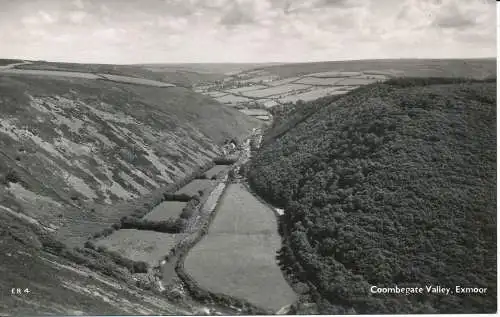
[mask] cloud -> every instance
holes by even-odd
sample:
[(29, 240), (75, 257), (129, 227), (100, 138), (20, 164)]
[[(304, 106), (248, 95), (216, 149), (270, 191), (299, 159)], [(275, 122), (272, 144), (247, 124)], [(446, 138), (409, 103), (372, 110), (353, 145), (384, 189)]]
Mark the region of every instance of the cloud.
[(319, 1), (315, 1), (314, 7), (324, 7), (343, 8), (352, 8), (356, 7), (363, 6), (363, 2), (356, 0), (317, 0)]
[(84, 11), (73, 11), (68, 14), (68, 18), (70, 21), (71, 22), (76, 24), (80, 24), (84, 21), (88, 14)]
[(85, 6), (83, 0), (74, 0), (72, 3), (75, 7), (81, 10), (84, 9)]
[(447, 5), (446, 8), (442, 8), (437, 14), (435, 18), (433, 19), (432, 24), (435, 26), (446, 29), (448, 28), (453, 29), (460, 29), (465, 28), (476, 25), (476, 17), (473, 13), (469, 14), (465, 12), (461, 12), (458, 6), (454, 5)]
[(248, 24), (254, 23), (255, 19), (253, 15), (253, 8), (247, 4), (240, 4), (236, 1), (231, 6), (229, 10), (224, 13), (220, 20), (220, 24), (227, 26), (232, 26)]
[(86, 0), (74, 1), (52, 0), (7, 1), (7, 9), (0, 11), (0, 42), (9, 44), (6, 48), (2, 47), (2, 57), (17, 57), (38, 59), (112, 63), (166, 62), (235, 62), (296, 61), (412, 57), (459, 57), (496, 56), (496, 21), (492, 1), (476, 0), (226, 0)]

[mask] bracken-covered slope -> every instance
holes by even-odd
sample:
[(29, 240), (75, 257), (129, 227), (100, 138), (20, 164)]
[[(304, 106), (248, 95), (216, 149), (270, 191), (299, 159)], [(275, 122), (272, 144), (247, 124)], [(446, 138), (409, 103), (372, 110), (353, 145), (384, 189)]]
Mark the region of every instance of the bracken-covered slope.
[[(220, 105), (214, 101), (183, 88), (157, 88), (79, 79), (54, 79), (38, 77), (0, 76), (0, 171), (1, 187), (8, 193), (1, 196), (0, 205), (20, 211), (58, 232), (68, 220), (81, 219), (79, 224), (89, 228), (93, 223), (106, 224), (106, 214), (112, 212), (110, 205), (139, 197), (160, 187), (174, 182), (221, 154), (219, 145), (229, 138), (246, 136), (257, 124), (243, 114)], [(67, 232), (76, 234), (77, 229), (70, 226)], [(91, 208), (97, 215), (88, 215)]]
[[(139, 86), (83, 79), (57, 79), (46, 77), (0, 75), (0, 246), (2, 250), (0, 257), (0, 315), (57, 314), (61, 315), (92, 314), (136, 315), (145, 314), (189, 314), (193, 313), (153, 293), (136, 287), (128, 270), (116, 265), (110, 258), (87, 249), (78, 249), (92, 234), (99, 232), (140, 207), (151, 192), (180, 180), (222, 153), (221, 145), (228, 139), (245, 137), (259, 124), (235, 110), (227, 108), (210, 99), (186, 89), (173, 87), (165, 88)], [(29, 293), (11, 294), (11, 288), (29, 289)]]
[[(396, 80), (383, 84), (371, 85), (352, 92), (322, 108), (264, 146), (252, 161), (249, 177), (252, 186), (264, 197), (285, 209), (284, 221), (290, 235), (289, 244), (311, 283), (316, 286), (322, 298), (320, 308), (323, 313), (343, 313), (354, 310), (359, 313), (405, 313), (428, 312), (453, 313), (491, 313), (496, 311), (497, 296), (496, 247), (496, 88), (495, 82), (454, 83), (438, 80), (424, 80)], [(372, 285), (379, 287), (423, 287), (423, 295), (370, 294)], [(487, 288), (486, 294), (454, 294), (455, 286)], [(448, 287), (453, 291), (449, 296), (427, 294), (425, 287), (430, 285)]]

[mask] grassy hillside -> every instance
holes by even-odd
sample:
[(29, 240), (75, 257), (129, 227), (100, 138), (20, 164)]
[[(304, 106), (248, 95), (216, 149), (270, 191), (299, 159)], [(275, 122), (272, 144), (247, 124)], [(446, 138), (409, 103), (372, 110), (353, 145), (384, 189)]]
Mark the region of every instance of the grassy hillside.
[(138, 65), (121, 65), (99, 64), (62, 63), (58, 62), (33, 61), (28, 64), (18, 66), (15, 68), (22, 69), (53, 70), (92, 73), (100, 73), (133, 77), (154, 80), (174, 84), (181, 87), (190, 87), (195, 83), (209, 81), (220, 79), (221, 74), (206, 74), (180, 69), (150, 67)]
[[(181, 179), (198, 167), (210, 161), (221, 154), (220, 146), (226, 139), (243, 137), (257, 126), (255, 122), (237, 111), (222, 106), (210, 99), (183, 88), (157, 88), (79, 79), (60, 80), (40, 77), (0, 76), (0, 174), (3, 206), (15, 208), (56, 230), (66, 226), (67, 219), (77, 219), (83, 229), (91, 227), (94, 223), (107, 224), (109, 214), (115, 212), (108, 206), (139, 197), (156, 189)], [(77, 232), (76, 228), (70, 226), (69, 232)]]
[[(492, 82), (460, 82), (456, 80), (400, 79), (361, 88), (319, 109), (262, 147), (251, 163), (249, 179), (254, 189), (261, 195), (278, 206), (284, 207), (283, 227), (289, 236), (288, 242), (305, 274), (306, 280), (315, 285), (323, 300), (318, 301), (322, 313), (345, 313), (353, 309), (358, 313), (407, 313), (428, 312), (451, 313), (491, 313), (496, 311), (496, 128), (496, 84)], [(371, 294), (370, 289), (373, 285), (380, 287), (423, 287), (423, 293), (419, 295)], [(455, 286), (488, 288), (485, 294), (455, 294)], [(428, 294), (425, 288), (428, 284), (452, 288), (449, 295)]]
[(492, 58), (488, 59), (396, 59), (339, 61), (318, 62), (310, 63), (296, 63), (270, 66), (260, 68), (261, 71), (284, 78), (299, 76), (307, 74), (324, 72), (330, 70), (334, 71), (355, 72), (362, 72), (366, 73), (387, 75), (391, 77), (397, 76), (416, 77), (467, 77), (481, 79), (496, 74), (496, 59)]
[[(0, 302), (0, 316), (45, 315), (140, 315), (144, 314), (153, 315), (157, 314), (168, 315), (184, 315), (192, 313), (187, 309), (173, 304), (161, 296), (126, 283), (123, 279), (128, 272), (111, 261), (101, 256), (94, 257), (75, 251), (66, 250), (67, 255), (72, 261), (47, 252), (50, 242), (39, 228), (29, 224), (7, 212), (4, 208), (0, 205), (0, 246), (3, 250), (0, 254), (0, 270), (5, 273), (0, 275), (0, 282), (2, 286), (2, 294)], [(92, 264), (93, 270), (75, 263), (76, 259), (87, 261)], [(99, 272), (96, 268), (107, 271), (106, 275)], [(17, 293), (17, 287), (21, 292)]]

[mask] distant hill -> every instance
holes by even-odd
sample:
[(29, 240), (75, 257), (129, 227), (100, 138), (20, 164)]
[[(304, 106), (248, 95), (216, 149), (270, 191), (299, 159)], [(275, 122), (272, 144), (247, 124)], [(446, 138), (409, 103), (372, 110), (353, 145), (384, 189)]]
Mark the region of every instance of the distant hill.
[(293, 63), (263, 67), (257, 68), (260, 70), (271, 75), (275, 75), (281, 78), (286, 78), (329, 71), (358, 72), (387, 75), (393, 77), (461, 77), (481, 79), (496, 75), (496, 58), (485, 58), (483, 59), (391, 59), (369, 60), (335, 61), (316, 62), (306, 63)]
[(239, 72), (259, 67), (263, 67), (275, 65), (282, 65), (277, 63), (182, 63), (178, 64), (160, 63), (155, 64), (137, 64), (137, 66), (145, 67), (154, 71), (160, 70), (169, 71), (182, 71), (195, 72), (201, 74), (216, 74), (225, 75), (230, 73)]
[[(302, 279), (316, 287), (321, 298), (316, 298), (321, 313), (340, 314), (351, 312), (362, 313), (493, 313), (497, 310), (496, 235), (496, 85), (494, 79), (487, 82), (473, 82), (454, 79), (396, 79), (383, 84), (368, 85), (320, 107), (313, 106), (280, 134), (270, 130), (267, 135), (275, 133), (252, 159), (248, 176), (252, 187), (264, 198), (285, 210), (283, 221), (287, 242), (303, 271)], [(423, 287), (423, 295), (371, 294), (371, 287)], [(430, 285), (450, 287), (453, 292), (450, 296), (427, 294), (425, 288)], [(455, 294), (455, 286), (487, 288), (486, 294)], [(292, 111), (284, 117), (298, 118)], [(289, 268), (294, 263), (284, 263)]]
[(200, 82), (213, 81), (224, 77), (220, 74), (212, 74), (198, 73), (194, 71), (188, 71), (179, 69), (147, 67), (139, 65), (122, 65), (100, 64), (63, 63), (59, 62), (36, 61), (32, 61), (28, 64), (17, 66), (15, 68), (22, 69), (47, 70), (53, 70), (92, 73), (100, 73), (133, 77), (154, 80), (174, 84), (183, 87), (189, 87)]

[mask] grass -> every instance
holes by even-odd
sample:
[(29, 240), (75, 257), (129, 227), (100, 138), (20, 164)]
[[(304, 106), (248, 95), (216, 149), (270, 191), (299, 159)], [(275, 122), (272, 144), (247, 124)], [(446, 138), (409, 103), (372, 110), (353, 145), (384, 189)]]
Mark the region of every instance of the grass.
[(213, 169), (208, 170), (205, 174), (208, 179), (210, 179), (214, 176), (216, 176), (221, 173), (227, 171), (231, 168), (227, 165), (217, 165), (212, 168)]
[(177, 219), (181, 214), (183, 209), (187, 204), (186, 202), (170, 201), (165, 201), (160, 204), (148, 213), (146, 215), (143, 219), (151, 221), (161, 221), (169, 219)]
[(62, 79), (73, 78), (89, 79), (96, 80), (102, 78), (97, 75), (92, 73), (76, 72), (67, 71), (47, 70), (25, 69), (14, 69), (16, 68), (5, 71), (2, 71), (2, 74), (19, 75), (21, 76), (26, 75), (32, 75), (44, 77), (48, 76), (53, 77), (62, 77)]
[(321, 78), (309, 77), (305, 77), (298, 80), (295, 83), (310, 85), (319, 86), (333, 86), (340, 82), (344, 80), (344, 78)]
[(496, 74), (496, 61), (493, 57), (486, 59), (429, 59), (367, 60), (300, 63), (277, 65), (261, 68), (269, 74), (277, 75), (281, 78), (295, 77), (301, 75), (330, 71), (357, 72), (361, 72), (365, 70), (386, 72), (388, 70), (395, 70), (407, 77), (427, 77), (431, 76), (446, 77), (470, 77), (480, 79)]
[(176, 194), (186, 194), (190, 196), (198, 195), (200, 190), (206, 192), (214, 188), (216, 184), (216, 181), (208, 180), (196, 179), (191, 182), (176, 192)]
[(96, 247), (102, 247), (109, 251), (116, 252), (133, 261), (142, 261), (148, 263), (152, 267), (158, 266), (160, 261), (165, 257), (175, 245), (177, 236), (173, 234), (155, 232), (131, 229), (122, 229), (115, 232), (109, 236), (95, 242)]
[(117, 75), (101, 74), (100, 75), (100, 76), (106, 79), (122, 83), (128, 83), (133, 84), (146, 85), (160, 87), (170, 87), (175, 85), (158, 81), (147, 79), (130, 77)]
[(250, 99), (245, 97), (228, 94), (229, 95), (225, 95), (214, 98), (219, 102), (224, 104), (228, 103), (230, 104), (235, 103), (248, 102), (252, 100)]
[(4, 66), (12, 64), (19, 63), (23, 62), (23, 60), (11, 59), (0, 59), (0, 66)]
[(379, 80), (377, 79), (357, 78), (347, 78), (338, 82), (337, 85), (352, 86), (366, 85), (377, 82)]
[(310, 86), (301, 84), (289, 83), (291, 84), (286, 84), (279, 86), (277, 86), (270, 88), (256, 90), (248, 91), (241, 93), (245, 96), (259, 98), (277, 95), (284, 94), (297, 90), (303, 90), (309, 88), (310, 88)]
[(348, 91), (344, 90), (341, 90), (341, 88), (337, 86), (338, 87), (318, 88), (314, 89), (306, 92), (292, 95), (289, 95), (279, 99), (281, 103), (291, 102), (295, 102), (299, 100), (308, 101), (312, 101), (326, 96), (344, 94)]
[[(135, 65), (120, 65), (98, 64), (61, 63), (57, 62), (34, 61), (30, 64), (25, 65), (21, 65), (15, 68), (26, 70), (42, 70), (63, 71), (87, 73), (99, 73), (112, 75), (132, 77), (174, 84), (183, 87), (191, 87), (192, 83), (187, 77), (175, 71), (163, 70), (152, 71), (146, 67)], [(192, 79), (196, 79), (196, 73), (189, 77)]]
[[(248, 177), (254, 189), (269, 201), (285, 209), (284, 221), (290, 232), (289, 243), (309, 282), (317, 287), (323, 299), (318, 301), (321, 313), (344, 314), (353, 309), (357, 313), (491, 313), (497, 310), (496, 257), (496, 81), (474, 81), (452, 78), (408, 78), (390, 80), (385, 83), (365, 86), (323, 105), (306, 115), (288, 115), (292, 119), (301, 117), (283, 133), (269, 139), (252, 160)], [(424, 284), (487, 287), (489, 292), (484, 295), (467, 295), (453, 294), (445, 297), (426, 293), (421, 296), (375, 295), (369, 293), (370, 285), (424, 286)]]
[(189, 253), (184, 264), (186, 272), (190, 275), (203, 287), (213, 292), (226, 294), (246, 300), (255, 305), (271, 311), (278, 311), (281, 307), (291, 304), (297, 297), (285, 280), (276, 262), (276, 252), (280, 248), (281, 240), (277, 232), (277, 224), (273, 211), (259, 201), (244, 189), (242, 185), (233, 184), (228, 187), (227, 191), (222, 198), (222, 202), (217, 208), (217, 214), (209, 230), (208, 235), (193, 248)]
[(266, 88), (266, 86), (260, 85), (254, 85), (250, 86), (237, 88), (230, 89), (226, 91), (228, 92), (233, 93), (242, 93), (248, 91), (260, 89)]
[[(59, 314), (72, 315), (97, 315), (101, 314), (120, 315), (151, 314), (155, 313), (170, 314), (185, 314), (184, 310), (178, 309), (166, 300), (149, 292), (131, 288), (122, 280), (115, 276), (124, 276), (118, 267), (110, 262), (106, 262), (102, 256), (93, 257), (88, 253), (82, 253), (67, 249), (57, 248), (55, 243), (41, 233), (40, 229), (14, 217), (0, 210), (0, 246), (3, 250), (0, 254), (1, 271), (7, 274), (0, 274), (0, 282), (4, 287), (0, 303), (0, 315), (55, 315)], [(30, 293), (19, 296), (11, 295), (11, 288), (29, 289)], [(80, 263), (93, 263), (91, 269), (74, 262), (76, 257)], [(58, 249), (60, 256), (48, 253)], [(101, 269), (110, 273), (106, 275), (101, 273)], [(70, 254), (73, 256), (62, 257)]]

